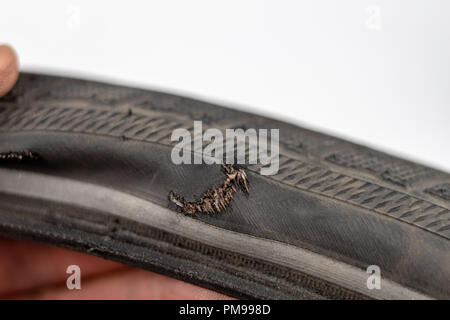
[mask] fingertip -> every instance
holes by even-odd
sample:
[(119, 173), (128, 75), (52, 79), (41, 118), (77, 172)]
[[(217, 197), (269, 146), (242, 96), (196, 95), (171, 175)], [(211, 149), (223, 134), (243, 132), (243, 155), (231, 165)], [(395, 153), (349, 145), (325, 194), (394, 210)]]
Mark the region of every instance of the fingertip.
[(19, 72), (17, 56), (15, 52), (10, 46), (6, 45), (0, 45), (0, 97), (6, 94), (14, 85), (17, 80)]

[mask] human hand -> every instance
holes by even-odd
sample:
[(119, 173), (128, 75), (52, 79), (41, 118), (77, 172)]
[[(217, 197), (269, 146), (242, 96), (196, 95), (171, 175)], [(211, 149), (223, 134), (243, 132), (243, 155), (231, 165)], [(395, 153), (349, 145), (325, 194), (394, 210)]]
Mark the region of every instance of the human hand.
[(6, 45), (0, 45), (0, 97), (4, 95), (12, 88), (18, 77), (18, 64), (17, 57), (13, 49)]
[[(130, 267), (96, 257), (51, 246), (31, 242), (0, 238), (0, 299), (230, 299), (223, 295), (185, 282), (147, 271)], [(71, 274), (66, 274), (67, 266), (76, 265), (80, 267), (81, 273), (81, 289), (68, 290), (66, 283), (67, 279)]]

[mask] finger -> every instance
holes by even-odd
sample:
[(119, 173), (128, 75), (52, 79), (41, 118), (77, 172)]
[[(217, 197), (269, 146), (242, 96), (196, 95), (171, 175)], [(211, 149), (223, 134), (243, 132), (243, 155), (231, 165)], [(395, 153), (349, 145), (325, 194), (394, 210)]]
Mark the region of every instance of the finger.
[(203, 300), (210, 299), (231, 299), (230, 297), (178, 280), (154, 273), (132, 268), (122, 271), (108, 274), (104, 276), (98, 276), (85, 282), (81, 281), (81, 290), (69, 290), (65, 287), (65, 283), (56, 287), (48, 288), (36, 292), (13, 296), (7, 298), (20, 299), (121, 299), (161, 299), (159, 300), (169, 299), (173, 300), (180, 299), (199, 299)]
[(17, 57), (13, 49), (6, 45), (0, 45), (0, 97), (4, 95), (12, 88), (18, 77), (18, 62)]
[[(227, 299), (228, 297), (184, 282), (150, 272), (132, 268), (96, 257), (83, 254), (59, 248), (31, 242), (8, 239), (0, 239), (0, 298), (23, 298), (54, 299), (58, 298), (65, 299), (134, 299)], [(82, 284), (82, 290), (69, 291), (66, 286), (67, 275), (66, 271), (68, 266), (73, 264), (78, 265), (82, 273), (82, 279), (87, 279), (86, 284)]]
[(73, 265), (79, 266), (83, 272), (83, 276), (91, 276), (102, 273), (125, 268), (123, 265), (96, 257), (51, 246), (31, 242), (8, 239), (0, 239), (0, 295), (11, 294), (18, 292), (30, 290), (37, 287), (58, 283), (64, 283), (69, 275), (66, 272), (68, 266)]

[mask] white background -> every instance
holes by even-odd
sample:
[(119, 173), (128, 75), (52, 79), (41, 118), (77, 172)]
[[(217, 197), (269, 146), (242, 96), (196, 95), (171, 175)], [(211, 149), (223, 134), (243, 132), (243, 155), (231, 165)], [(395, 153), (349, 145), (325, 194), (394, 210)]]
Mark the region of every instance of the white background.
[(364, 0), (252, 1), (241, 0), (169, 1), (2, 1), (0, 5), (0, 41), (13, 45), (19, 53), (23, 70), (79, 76), (177, 93), (260, 113), (330, 133), (445, 170), (450, 171), (450, 0), (410, 0), (368, 1)]

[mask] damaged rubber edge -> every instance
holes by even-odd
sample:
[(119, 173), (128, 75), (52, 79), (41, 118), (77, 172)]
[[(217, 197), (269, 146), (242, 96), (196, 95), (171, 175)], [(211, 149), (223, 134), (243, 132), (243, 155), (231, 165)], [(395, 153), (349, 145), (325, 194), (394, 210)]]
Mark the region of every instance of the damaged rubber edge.
[(339, 261), (334, 260), (305, 249), (275, 241), (238, 233), (209, 225), (190, 217), (177, 214), (170, 210), (129, 194), (110, 189), (100, 186), (73, 180), (22, 171), (0, 169), (0, 187), (4, 192), (80, 206), (80, 202), (74, 203), (74, 199), (83, 199), (83, 207), (109, 212), (113, 215), (125, 218), (184, 237), (220, 248), (277, 264), (302, 272), (376, 299), (430, 299), (430, 297), (403, 286), (388, 279), (383, 278), (382, 288), (378, 290), (369, 290), (366, 285), (367, 273), (363, 270)]
[(28, 160), (36, 160), (40, 158), (34, 153), (30, 151), (22, 151), (20, 152), (8, 152), (0, 153), (0, 161), (4, 161), (17, 162)]
[(169, 194), (169, 200), (176, 205), (183, 212), (187, 214), (193, 215), (196, 213), (203, 213), (210, 214), (225, 211), (228, 207), (234, 195), (237, 191), (236, 187), (240, 187), (245, 193), (249, 193), (247, 175), (244, 169), (238, 168), (231, 164), (222, 165), (226, 177), (222, 185), (212, 189), (207, 190), (200, 199), (193, 202), (189, 202), (179, 195), (171, 191)]

